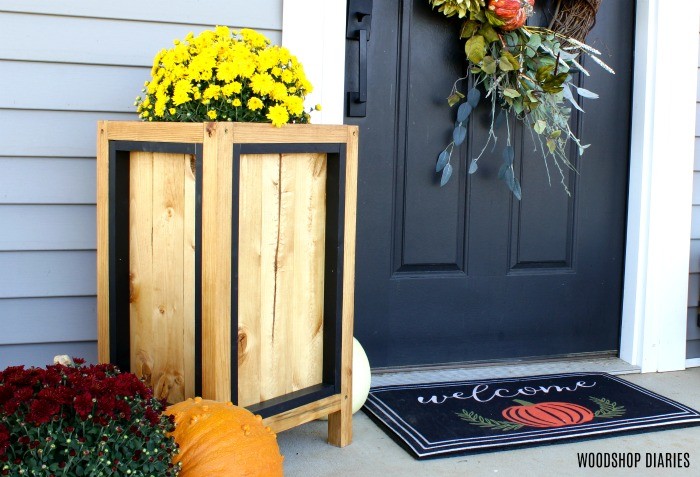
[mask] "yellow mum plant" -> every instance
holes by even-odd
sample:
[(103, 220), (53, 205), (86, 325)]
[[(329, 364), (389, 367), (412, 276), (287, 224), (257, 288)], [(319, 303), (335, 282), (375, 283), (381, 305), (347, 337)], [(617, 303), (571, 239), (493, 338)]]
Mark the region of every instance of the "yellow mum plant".
[(137, 97), (135, 104), (140, 117), (145, 121), (169, 121), (190, 122), (213, 121), (269, 122), (278, 127), (287, 123), (308, 123), (310, 118), (304, 107), (305, 96), (312, 91), (312, 87), (305, 75), (302, 65), (286, 48), (274, 45), (263, 35), (251, 29), (243, 29), (238, 32), (222, 25), (212, 30), (207, 30), (196, 36), (189, 32), (183, 41), (175, 40), (173, 48), (162, 50), (155, 56), (151, 73), (152, 79), (146, 82), (143, 90), (144, 96)]

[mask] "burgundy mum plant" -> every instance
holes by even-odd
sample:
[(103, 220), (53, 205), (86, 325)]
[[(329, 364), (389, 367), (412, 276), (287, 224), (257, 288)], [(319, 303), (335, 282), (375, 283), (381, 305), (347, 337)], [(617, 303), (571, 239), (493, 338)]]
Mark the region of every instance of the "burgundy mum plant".
[(154, 398), (151, 390), (132, 373), (122, 373), (115, 365), (105, 364), (85, 366), (83, 360), (76, 359), (77, 366), (67, 366), (60, 364), (39, 368), (10, 367), (0, 372), (0, 476), (58, 476), (62, 475), (95, 476), (125, 475), (136, 476), (176, 476), (179, 469), (171, 464), (171, 459), (178, 447), (168, 433), (175, 429), (172, 418), (161, 413), (166, 404)]

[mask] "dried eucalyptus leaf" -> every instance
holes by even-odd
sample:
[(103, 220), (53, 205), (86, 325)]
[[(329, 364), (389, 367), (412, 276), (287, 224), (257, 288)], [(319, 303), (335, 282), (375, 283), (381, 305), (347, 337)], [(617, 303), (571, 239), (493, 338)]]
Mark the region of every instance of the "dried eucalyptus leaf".
[(503, 179), (511, 191), (513, 190), (515, 178), (513, 168), (511, 167), (507, 167), (504, 174), (504, 178)]
[(521, 200), (522, 191), (521, 190), (521, 186), (517, 178), (514, 177), (511, 189), (512, 193), (513, 193), (517, 200)]
[(502, 155), (503, 162), (508, 166), (512, 166), (514, 159), (514, 149), (511, 145), (507, 145), (504, 149)]
[(459, 107), (457, 113), (457, 121), (462, 122), (466, 121), (473, 109), (472, 105), (470, 104), (468, 100), (467, 101), (467, 102), (462, 103)]
[(468, 92), (467, 97), (467, 102), (473, 107), (471, 108), (476, 108), (480, 100), (481, 96), (481, 92), (477, 88), (473, 88)]
[(439, 155), (436, 165), (436, 172), (439, 172), (448, 164), (451, 154), (447, 149), (444, 149)]
[(477, 161), (472, 159), (468, 171), (469, 174), (473, 174), (478, 170), (478, 166)]
[(455, 145), (457, 146), (461, 145), (464, 141), (465, 140), (467, 131), (465, 127), (461, 125), (461, 123), (457, 126), (456, 126), (453, 132), (453, 140)]
[(510, 167), (510, 166), (504, 163), (503, 163), (500, 168), (498, 174), (498, 178), (501, 180), (505, 180), (505, 176), (506, 172)]
[(443, 170), (440, 185), (441, 187), (445, 185), (449, 180), (452, 174), (452, 168), (451, 164), (448, 163)]
[(577, 102), (574, 97), (571, 91), (568, 83), (564, 83), (562, 86), (564, 90), (562, 90), (564, 98), (568, 100), (576, 109), (582, 112), (584, 112), (584, 111)]
[(594, 99), (598, 99), (599, 95), (598, 94), (584, 88), (578, 87), (577, 86), (577, 91), (579, 95), (585, 98)]

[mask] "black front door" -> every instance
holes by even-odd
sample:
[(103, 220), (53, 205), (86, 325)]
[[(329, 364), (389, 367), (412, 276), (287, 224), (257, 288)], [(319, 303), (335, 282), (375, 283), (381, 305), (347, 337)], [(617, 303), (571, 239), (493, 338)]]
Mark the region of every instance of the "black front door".
[[(615, 352), (619, 344), (626, 207), (634, 10), (633, 0), (604, 1), (587, 42), (597, 47), (617, 74), (609, 75), (589, 61), (592, 76), (579, 79), (587, 89), (600, 93), (600, 99), (584, 101), (585, 114), (573, 116), (572, 123), (583, 143), (592, 144), (579, 159), (572, 148), (570, 155), (579, 172), (566, 177), (573, 197), (568, 198), (553, 170), (550, 186), (540, 151), (534, 152), (531, 134), (510, 122), (516, 154), (516, 172), (522, 185), (522, 201), (518, 201), (497, 177), (506, 130), (494, 152), (483, 155), (476, 175), (465, 174), (468, 160), (478, 154), (487, 138), (489, 114), (485, 103), (472, 114), (467, 140), (453, 157), (453, 179), (442, 189), (434, 170), (437, 154), (449, 142), (456, 112), (445, 103), (454, 80), (465, 73), (464, 46), (458, 39), (459, 24), (432, 10), (426, 0), (375, 0), (368, 51), (368, 92), (366, 118), (347, 117), (345, 122), (361, 126), (358, 194), (355, 335), (365, 347), (373, 368)], [(346, 62), (348, 90), (357, 90), (358, 41), (348, 41)]]

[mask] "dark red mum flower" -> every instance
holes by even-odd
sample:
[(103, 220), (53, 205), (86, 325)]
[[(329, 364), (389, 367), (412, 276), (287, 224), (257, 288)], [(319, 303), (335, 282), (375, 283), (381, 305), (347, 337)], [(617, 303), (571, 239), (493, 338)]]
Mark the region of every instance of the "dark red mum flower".
[(4, 455), (6, 450), (9, 445), (10, 441), (9, 442), (10, 437), (9, 430), (2, 424), (0, 424), (0, 456)]
[(77, 396), (74, 400), (74, 407), (78, 416), (82, 419), (86, 419), (88, 415), (92, 412), (94, 404), (92, 400), (92, 395), (89, 393), (85, 393)]
[(36, 399), (31, 402), (29, 412), (27, 416), (27, 421), (36, 425), (40, 425), (49, 422), (53, 417), (59, 413), (60, 409), (60, 404), (56, 402), (43, 399)]

